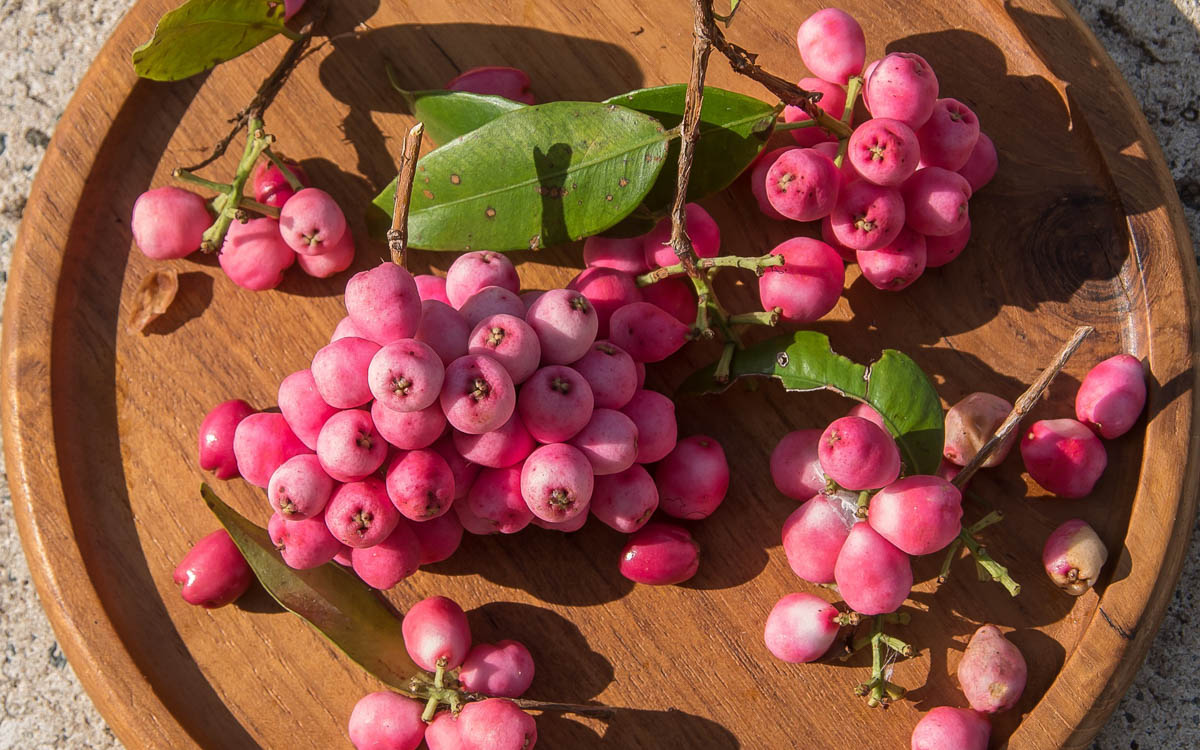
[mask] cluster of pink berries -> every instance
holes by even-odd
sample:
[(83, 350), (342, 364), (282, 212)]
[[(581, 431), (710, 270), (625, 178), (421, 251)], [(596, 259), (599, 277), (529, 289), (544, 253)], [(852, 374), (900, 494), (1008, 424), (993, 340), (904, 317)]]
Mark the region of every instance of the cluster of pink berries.
[[(978, 118), (966, 105), (952, 98), (939, 98), (939, 83), (933, 70), (921, 56), (911, 53), (891, 53), (865, 67), (865, 36), (859, 24), (845, 12), (831, 7), (814, 13), (801, 25), (796, 39), (803, 62), (817, 77), (799, 80), (800, 87), (823, 94), (818, 107), (835, 119), (842, 118), (851, 78), (863, 76), (863, 102), (873, 117), (857, 126), (845, 145), (817, 126), (790, 131), (799, 146), (768, 151), (751, 167), (751, 189), (764, 215), (777, 220), (819, 221), (822, 242), (805, 238), (786, 242), (804, 244), (815, 257), (814, 243), (831, 252), (819, 252), (823, 276), (832, 256), (859, 265), (863, 276), (876, 288), (895, 291), (911, 285), (928, 267), (942, 266), (960, 255), (971, 234), (967, 200), (994, 177), (998, 158), (992, 141), (980, 131)], [(783, 114), (788, 122), (811, 120), (802, 108), (788, 106)]]
[(430, 750), (533, 750), (538, 737), (535, 720), (508, 698), (519, 698), (530, 686), (534, 676), (534, 663), (528, 648), (513, 640), (473, 645), (467, 617), (457, 603), (445, 597), (431, 597), (415, 604), (404, 616), (402, 631), (406, 649), (417, 666), (437, 675), (435, 687), (463, 690), (492, 697), (468, 702), (456, 711), (440, 711), (427, 722), (423, 717), (427, 704), (386, 690), (370, 693), (358, 701), (349, 719), (349, 737), (357, 750), (414, 750), (424, 741)]
[(674, 405), (668, 397), (643, 388), (644, 364), (667, 356), (653, 315), (640, 314), (610, 329), (611, 340), (596, 340), (602, 318), (599, 307), (573, 288), (520, 294), (517, 273), (508, 258), (488, 251), (460, 255), (443, 278), (412, 275), (390, 262), (356, 275), (346, 285), (347, 314), (308, 368), (285, 377), (278, 391), (279, 412), (256, 412), (242, 400), (220, 403), (204, 420), (199, 437), (200, 465), (223, 479), (238, 475), (266, 491), (274, 513), (267, 529), (289, 566), (304, 569), (337, 559), (375, 588), (388, 589), (423, 565), (447, 559), (459, 546), (464, 529), (475, 534), (516, 533), (530, 524), (567, 532), (581, 528), (590, 513), (616, 530), (633, 535), (621, 556), (620, 571), (634, 581), (656, 584), (680, 583), (696, 573), (699, 552), (687, 529), (666, 523), (646, 524), (656, 509), (681, 520), (707, 518), (724, 500), (730, 473), (721, 445), (704, 435), (678, 440)]
[[(282, 282), (284, 272), (296, 262), (311, 277), (326, 278), (347, 269), (356, 257), (354, 239), (341, 209), (327, 192), (313, 187), (293, 188), (279, 167), (265, 159), (257, 165), (250, 179), (255, 201), (280, 210), (279, 218), (263, 217), (232, 222), (227, 230), (218, 258), (220, 266), (234, 283), (244, 288), (257, 291), (275, 288)], [(144, 192), (134, 204), (131, 227), (136, 244), (147, 257), (163, 260), (183, 258), (200, 249), (205, 233), (213, 223), (208, 204), (200, 195), (172, 186), (164, 186)], [(308, 185), (308, 178), (296, 162), (284, 162), (288, 170), (302, 185)]]

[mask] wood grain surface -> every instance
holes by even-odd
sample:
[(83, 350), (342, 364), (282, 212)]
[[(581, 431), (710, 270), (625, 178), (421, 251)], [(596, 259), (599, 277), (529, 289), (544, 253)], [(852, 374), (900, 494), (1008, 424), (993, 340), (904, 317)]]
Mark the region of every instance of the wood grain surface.
[[(901, 635), (919, 648), (917, 658), (896, 663), (894, 680), (913, 691), (888, 711), (870, 710), (850, 690), (867, 675), (868, 662), (793, 666), (771, 659), (760, 640), (765, 615), (780, 595), (808, 587), (791, 575), (779, 546), (780, 523), (796, 505), (775, 492), (766, 467), (773, 444), (789, 429), (822, 426), (848, 406), (834, 396), (785, 394), (774, 385), (678, 404), (681, 434), (708, 433), (726, 445), (735, 477), (725, 505), (710, 520), (690, 525), (703, 551), (701, 573), (682, 587), (633, 586), (615, 571), (622, 537), (596, 522), (572, 536), (531, 529), (516, 537), (468, 537), (458, 555), (403, 582), (389, 595), (401, 609), (429, 594), (450, 595), (465, 607), (478, 641), (516, 638), (530, 645), (539, 669), (530, 698), (627, 706), (607, 722), (540, 717), (541, 747), (706, 748), (904, 747), (920, 713), (939, 705), (965, 705), (953, 675), (968, 635), (985, 620), (1003, 626), (1031, 663), (1029, 684), (1017, 710), (994, 719), (994, 746), (1025, 750), (1086, 747), (1141, 663), (1178, 577), (1197, 501), (1196, 276), (1185, 225), (1161, 154), (1119, 73), (1076, 16), (1058, 0), (946, 1), (904, 4), (857, 0), (844, 4), (867, 28), (869, 56), (900, 50), (921, 53), (938, 71), (942, 92), (972, 106), (1002, 155), (999, 175), (971, 203), (974, 237), (963, 257), (899, 294), (880, 293), (850, 270), (845, 297), (820, 325), (839, 351), (865, 363), (886, 346), (904, 350), (932, 375), (947, 404), (976, 389), (1014, 399), (1079, 323), (1098, 329), (1040, 405), (1034, 418), (1070, 416), (1075, 388), (1090, 364), (1123, 350), (1147, 360), (1151, 374), (1148, 414), (1132, 433), (1109, 444), (1109, 470), (1089, 499), (1050, 499), (1023, 476), (1018, 455), (974, 480), (966, 511), (970, 520), (997, 506), (1008, 519), (984, 534), (991, 551), (1025, 587), (1014, 601), (998, 585), (978, 583), (966, 559), (934, 596), (938, 559), (917, 561), (911, 625)], [(136, 80), (127, 57), (173, 0), (143, 0), (125, 19), (91, 69), (62, 119), (35, 184), (17, 244), (5, 313), (2, 393), (7, 464), (20, 531), (43, 604), (79, 678), (128, 748), (348, 748), (345, 724), (356, 699), (379, 685), (260, 591), (215, 613), (185, 605), (170, 578), (175, 561), (215, 524), (198, 497), (195, 430), (212, 404), (235, 396), (269, 408), (281, 377), (306, 365), (343, 313), (339, 295), (349, 274), (319, 282), (292, 271), (277, 291), (255, 294), (233, 287), (210, 257), (179, 260), (180, 298), (144, 337), (125, 332), (130, 296), (155, 262), (130, 249), (129, 210), (139, 192), (168, 182), (171, 168), (199, 160), (283, 51), (280, 39), (199, 79), (168, 85)], [(421, 2), (335, 2), (325, 30), (336, 35), (368, 19), (371, 31), (324, 46), (299, 68), (266, 118), (282, 149), (345, 206), (360, 246), (355, 271), (384, 260), (387, 249), (366, 239), (360, 209), (390, 176), (409, 117), (387, 83), (382, 59), (391, 59), (410, 88), (434, 88), (472, 65), (510, 64), (530, 71), (538, 99), (599, 99), (628, 89), (686, 80), (691, 26), (687, 2), (511, 0)], [(1078, 599), (1064, 596), (1046, 581), (1038, 556), (1049, 530), (1071, 516), (1089, 519), (1110, 546), (1110, 564), (1097, 589)], [(728, 34), (781, 76), (801, 77), (792, 35), (815, 1), (751, 0)], [(720, 223), (726, 252), (759, 255), (797, 230), (762, 218), (742, 182), (705, 204)], [(579, 246), (513, 255), (527, 288), (561, 286), (581, 263)], [(718, 352), (697, 344), (650, 373), (650, 385), (667, 391)], [(263, 493), (241, 482), (216, 487), (227, 500), (261, 524), (270, 516)], [(756, 304), (753, 280), (727, 272), (720, 284), (735, 308)], [(709, 83), (763, 96), (714, 56)], [(413, 252), (411, 270), (446, 269), (453, 257)], [(233, 153), (205, 172), (219, 180), (233, 171)]]

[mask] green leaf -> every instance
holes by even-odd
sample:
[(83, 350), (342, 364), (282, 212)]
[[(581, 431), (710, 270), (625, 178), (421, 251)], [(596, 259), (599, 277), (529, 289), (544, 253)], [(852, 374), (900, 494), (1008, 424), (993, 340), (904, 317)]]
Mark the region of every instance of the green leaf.
[[(409, 245), (420, 249), (454, 251), (536, 249), (597, 234), (621, 220), (640, 204), (664, 165), (670, 138), (656, 119), (623, 107), (593, 102), (554, 102), (515, 109), (425, 155), (419, 162), (409, 213)], [(390, 224), (395, 182), (375, 198), (368, 220), (372, 231), (381, 237)]]
[(279, 33), (284, 33), (284, 3), (280, 0), (190, 0), (182, 6), (164, 15), (159, 21), (151, 40), (135, 49), (132, 54), (134, 70), (141, 77), (162, 81), (180, 80), (205, 71), (220, 63), (237, 57)]
[(272, 543), (266, 530), (254, 524), (222, 501), (207, 484), (202, 484), (201, 493), (205, 502), (229, 534), (266, 590), (281, 606), (298, 615), (354, 661), (385, 683), (401, 692), (412, 695), (408, 688), (410, 679), (421, 672), (408, 655), (403, 642), (401, 621), (374, 591), (367, 587), (353, 574), (333, 562), (308, 570), (294, 570), (286, 565)]
[(390, 63), (385, 62), (385, 67), (390, 83), (405, 100), (412, 115), (424, 124), (426, 135), (439, 145), (447, 143), (464, 134), (472, 131), (508, 112), (527, 105), (498, 96), (477, 94), (443, 89), (410, 91), (399, 86), (395, 70)]
[(692, 374), (680, 387), (680, 395), (697, 395), (723, 392), (733, 381), (743, 377), (758, 376), (775, 377), (790, 391), (831, 390), (849, 398), (868, 404), (880, 413), (899, 446), (909, 474), (934, 474), (940, 464), (944, 439), (944, 416), (939, 398), (930, 380), (911, 358), (899, 351), (888, 349), (868, 368), (832, 351), (828, 337), (815, 331), (798, 331), (794, 335), (777, 337), (736, 353), (732, 359), (730, 382), (721, 385), (713, 380), (715, 364)]
[[(715, 87), (705, 87), (701, 115), (700, 134), (688, 187), (688, 200), (695, 200), (717, 193), (729, 186), (761, 152), (771, 134), (777, 114), (776, 107), (758, 99)], [(677, 182), (677, 164), (680, 142), (674, 139), (661, 174), (637, 213), (605, 234), (612, 236), (636, 236), (652, 229), (655, 223), (669, 212)], [(682, 120), (687, 87), (682, 83), (638, 90), (610, 98), (606, 102), (621, 105), (655, 117), (668, 129), (677, 128)]]

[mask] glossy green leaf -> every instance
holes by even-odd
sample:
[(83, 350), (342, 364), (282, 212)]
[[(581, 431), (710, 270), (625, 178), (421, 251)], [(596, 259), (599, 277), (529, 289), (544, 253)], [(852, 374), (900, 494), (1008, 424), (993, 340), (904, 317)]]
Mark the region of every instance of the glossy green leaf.
[[(776, 107), (758, 99), (715, 87), (705, 87), (701, 115), (700, 134), (688, 187), (688, 199), (695, 200), (717, 193), (729, 186), (761, 152), (771, 134), (777, 114)], [(635, 236), (647, 231), (668, 212), (673, 199), (677, 180), (677, 164), (680, 142), (674, 139), (661, 174), (643, 203), (630, 218), (605, 233), (611, 236)], [(668, 129), (677, 128), (682, 120), (687, 87), (681, 83), (629, 92), (606, 100), (647, 114), (657, 119)]]
[(411, 114), (425, 125), (425, 133), (434, 143), (442, 145), (478, 128), (506, 113), (527, 106), (522, 103), (498, 96), (443, 90), (430, 90), (410, 91), (400, 88), (389, 70), (389, 76), (393, 86), (407, 102)]
[(152, 39), (134, 50), (132, 56), (135, 72), (141, 77), (162, 81), (180, 80), (205, 71), (222, 62), (235, 58), (274, 36), (284, 31), (284, 3), (280, 0), (190, 0), (182, 6), (164, 15), (157, 25)]
[[(765, 376), (777, 378), (789, 391), (832, 390), (846, 397), (868, 404), (880, 413), (899, 446), (908, 472), (914, 474), (935, 474), (941, 460), (944, 437), (944, 416), (939, 398), (929, 378), (911, 358), (899, 351), (888, 349), (870, 366), (860, 365), (832, 351), (828, 337), (815, 331), (799, 331), (794, 334), (773, 338), (735, 354), (732, 361), (730, 383), (742, 377)], [(680, 388), (680, 395), (696, 395), (721, 392), (730, 386), (713, 381), (714, 365), (694, 373)]]
[[(451, 251), (536, 249), (597, 234), (621, 220), (642, 202), (661, 170), (667, 154), (669, 136), (656, 119), (624, 107), (592, 102), (552, 102), (513, 110), (425, 155), (418, 164), (409, 215), (409, 245), (421, 249)], [(372, 231), (381, 236), (390, 222), (395, 182), (375, 198), (369, 221)]]
[(202, 484), (201, 491), (204, 501), (230, 535), (265, 589), (281, 606), (298, 615), (359, 665), (391, 687), (407, 693), (410, 679), (421, 672), (408, 655), (403, 642), (401, 621), (376, 593), (350, 572), (335, 563), (330, 563), (308, 570), (294, 570), (286, 565), (272, 543), (266, 530), (254, 524), (221, 500), (207, 484)]

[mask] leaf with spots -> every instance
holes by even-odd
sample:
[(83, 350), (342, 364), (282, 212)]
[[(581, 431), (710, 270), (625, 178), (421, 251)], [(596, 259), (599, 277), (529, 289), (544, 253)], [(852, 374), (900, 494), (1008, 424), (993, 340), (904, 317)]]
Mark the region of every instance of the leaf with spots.
[(410, 91), (399, 86), (394, 68), (386, 63), (386, 70), (391, 84), (406, 102), (411, 114), (425, 126), (425, 134), (435, 143), (441, 145), (476, 129), (506, 113), (527, 106), (500, 96), (453, 91), (443, 89)]
[(407, 693), (410, 678), (422, 672), (406, 653), (402, 637), (401, 620), (377, 594), (365, 585), (352, 573), (332, 562), (307, 570), (295, 570), (285, 564), (265, 529), (257, 526), (221, 500), (206, 483), (201, 485), (201, 494), (206, 504), (228, 533), (266, 591), (283, 607), (296, 614), (367, 671), (394, 689)]
[(205, 71), (222, 62), (235, 58), (280, 33), (292, 34), (284, 26), (284, 4), (282, 0), (190, 0), (182, 6), (165, 14), (158, 22), (153, 37), (132, 52), (134, 71), (141, 77), (161, 81), (180, 80)]
[[(591, 102), (552, 102), (513, 110), (425, 155), (418, 163), (408, 222), (409, 246), (420, 249), (449, 251), (476, 250), (506, 251), (541, 248), (597, 234), (623, 219), (643, 200), (664, 166), (670, 136), (655, 118), (621, 106)], [(381, 237), (390, 223), (395, 182), (374, 199), (368, 220), (373, 233)]]
[(944, 415), (939, 398), (929, 378), (911, 358), (896, 350), (886, 349), (874, 363), (866, 367), (832, 351), (828, 337), (815, 331), (798, 331), (793, 334), (773, 338), (735, 353), (731, 365), (729, 382), (719, 383), (714, 380), (715, 364), (694, 373), (680, 386), (679, 395), (700, 395), (723, 392), (733, 381), (744, 377), (763, 376), (776, 378), (789, 391), (831, 390), (851, 399), (868, 404), (880, 413), (899, 446), (908, 474), (934, 474), (941, 462), (944, 439)]

